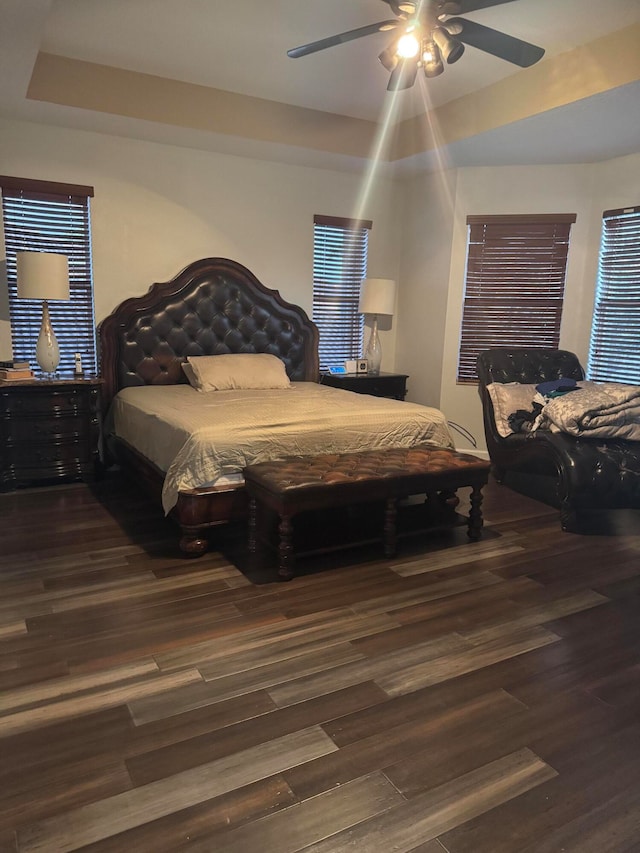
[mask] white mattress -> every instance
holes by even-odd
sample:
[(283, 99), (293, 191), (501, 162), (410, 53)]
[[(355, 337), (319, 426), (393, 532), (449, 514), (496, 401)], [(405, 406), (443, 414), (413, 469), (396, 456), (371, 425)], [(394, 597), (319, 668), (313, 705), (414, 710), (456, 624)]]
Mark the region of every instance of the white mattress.
[(163, 489), (163, 506), (166, 513), (176, 504), (179, 491), (240, 481), (243, 468), (250, 464), (286, 456), (358, 451), (383, 447), (404, 447), (419, 443), (454, 448), (443, 412), (433, 408), (405, 402), (354, 393), (309, 382), (298, 382), (283, 390), (260, 390), (199, 392), (188, 385), (135, 387), (123, 389), (115, 397), (109, 415), (110, 429), (158, 466), (166, 474)]

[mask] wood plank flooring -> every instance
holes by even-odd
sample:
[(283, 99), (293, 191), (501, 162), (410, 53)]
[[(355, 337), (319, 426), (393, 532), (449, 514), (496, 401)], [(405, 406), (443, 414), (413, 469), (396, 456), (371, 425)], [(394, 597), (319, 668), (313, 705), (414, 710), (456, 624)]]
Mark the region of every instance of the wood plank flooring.
[(562, 534), (555, 510), (491, 482), (485, 491), (486, 538), (469, 544), (464, 527), (403, 538), (397, 558), (385, 561), (376, 543), (300, 559), (301, 575), (288, 584), (270, 582), (268, 564), (260, 577), (248, 570), (244, 531), (238, 526), (221, 533), (206, 556), (192, 561), (179, 555), (176, 528), (141, 495), (115, 473), (97, 485), (70, 484), (0, 495), (0, 853), (84, 851), (215, 851), (221, 853), (516, 853), (640, 851), (640, 513), (619, 513), (587, 535)]

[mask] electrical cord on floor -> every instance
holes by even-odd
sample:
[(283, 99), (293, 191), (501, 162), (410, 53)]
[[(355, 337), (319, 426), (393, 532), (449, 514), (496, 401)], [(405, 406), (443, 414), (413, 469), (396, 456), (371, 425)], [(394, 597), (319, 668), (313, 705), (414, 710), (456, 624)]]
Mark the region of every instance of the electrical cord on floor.
[(467, 429), (452, 421), (448, 421), (448, 426), (451, 427), (466, 439), (471, 444), (473, 448), (477, 448), (477, 442), (475, 438)]

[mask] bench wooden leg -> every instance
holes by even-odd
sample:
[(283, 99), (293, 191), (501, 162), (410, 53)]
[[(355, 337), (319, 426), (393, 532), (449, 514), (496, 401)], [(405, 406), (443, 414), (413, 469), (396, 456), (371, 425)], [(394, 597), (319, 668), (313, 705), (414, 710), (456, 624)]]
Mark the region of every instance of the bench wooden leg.
[(397, 510), (397, 502), (395, 498), (387, 498), (386, 505), (384, 523), (384, 552), (386, 557), (391, 557), (395, 555), (397, 548), (397, 536), (396, 532)]
[(483, 499), (482, 492), (482, 487), (473, 486), (470, 496), (470, 510), (468, 520), (468, 537), (475, 541), (480, 539), (482, 535), (483, 517), (481, 507)]
[(451, 510), (454, 510), (460, 504), (460, 499), (455, 490), (441, 490), (438, 494), (438, 498), (441, 504)]
[(279, 533), (279, 564), (278, 575), (281, 580), (289, 580), (294, 576), (295, 558), (292, 540), (293, 528), (292, 520), (290, 516), (281, 516), (278, 529)]

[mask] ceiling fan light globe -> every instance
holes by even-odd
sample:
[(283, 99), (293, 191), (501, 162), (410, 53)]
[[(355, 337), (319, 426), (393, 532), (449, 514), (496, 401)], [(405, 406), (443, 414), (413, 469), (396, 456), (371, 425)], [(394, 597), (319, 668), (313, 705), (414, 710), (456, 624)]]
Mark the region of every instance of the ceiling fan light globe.
[(444, 66), (441, 60), (433, 60), (423, 64), (423, 69), (424, 73), (427, 78), (432, 78), (438, 76), (444, 72)]
[(398, 40), (396, 52), (399, 57), (403, 59), (413, 58), (417, 55), (420, 49), (420, 43), (416, 36), (412, 33), (406, 33)]
[(447, 15), (458, 15), (462, 13), (462, 6), (459, 0), (443, 0), (445, 1), (438, 4), (438, 14), (442, 16)]
[(452, 64), (460, 59), (463, 54), (465, 50), (465, 45), (455, 39), (455, 45), (447, 57), (447, 63)]
[(459, 41), (451, 36), (447, 30), (441, 27), (436, 27), (433, 31), (432, 35), (434, 41), (437, 45), (444, 59), (448, 64), (452, 64), (458, 60), (464, 54), (464, 45)]
[(463, 31), (463, 24), (457, 21), (452, 20), (448, 21), (442, 25), (445, 30), (452, 36), (460, 35)]
[(390, 72), (394, 70), (400, 60), (396, 53), (395, 47), (394, 45), (386, 48), (379, 54), (378, 59), (385, 69)]
[(441, 59), (439, 50), (433, 41), (429, 40), (425, 40), (423, 43), (421, 50), (422, 50), (421, 59), (423, 65), (436, 61), (437, 63)]

